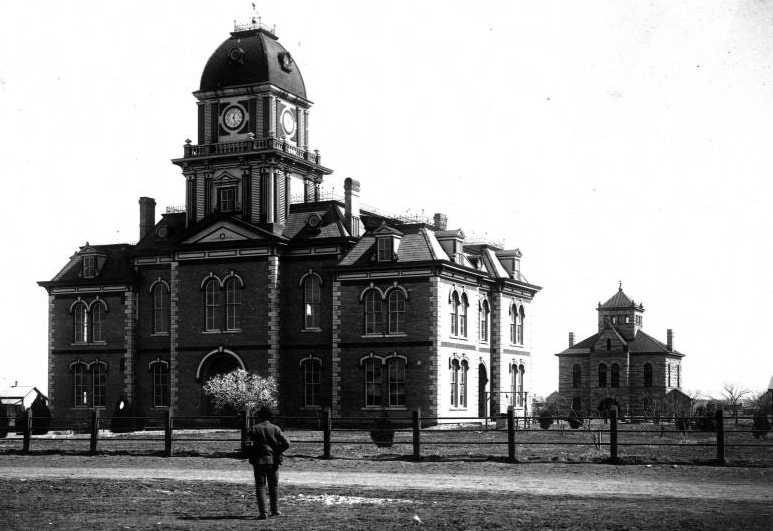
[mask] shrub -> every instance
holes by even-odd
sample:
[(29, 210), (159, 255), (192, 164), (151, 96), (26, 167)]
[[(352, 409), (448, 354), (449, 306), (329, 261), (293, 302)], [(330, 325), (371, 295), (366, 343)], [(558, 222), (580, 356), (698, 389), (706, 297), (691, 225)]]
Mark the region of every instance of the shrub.
[(553, 416), (551, 412), (544, 408), (540, 413), (538, 417), (538, 421), (541, 429), (545, 430), (549, 428), (553, 423)]
[(32, 420), (32, 435), (42, 435), (48, 433), (51, 423), (51, 413), (45, 398), (38, 396), (33, 402), (31, 406)]
[(757, 439), (764, 439), (767, 434), (771, 429), (771, 424), (766, 414), (762, 410), (758, 410), (754, 415), (753, 418), (752, 435)]
[(391, 421), (388, 417), (386, 411), (383, 411), (380, 417), (374, 420), (373, 427), (370, 433), (371, 438), (377, 447), (391, 447), (393, 444), (395, 429)]
[(262, 377), (257, 374), (251, 373), (241, 369), (237, 369), (228, 373), (211, 377), (203, 387), (205, 394), (211, 399), (216, 411), (223, 411), (231, 407), (235, 412), (248, 411), (255, 411), (264, 405), (272, 409), (278, 406), (278, 392), (276, 380), (272, 377)]
[(572, 410), (569, 415), (567, 419), (571, 428), (573, 429), (577, 429), (582, 426), (583, 420), (580, 416), (576, 411)]
[(696, 420), (696, 428), (701, 431), (710, 432), (716, 431), (715, 409), (711, 403), (707, 407), (699, 406), (696, 410), (695, 414)]

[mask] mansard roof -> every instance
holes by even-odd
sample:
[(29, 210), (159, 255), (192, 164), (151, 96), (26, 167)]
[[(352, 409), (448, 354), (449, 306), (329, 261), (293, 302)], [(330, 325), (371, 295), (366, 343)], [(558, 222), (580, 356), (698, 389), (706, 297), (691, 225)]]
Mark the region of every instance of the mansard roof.
[[(42, 281), (37, 284), (47, 288), (55, 283), (61, 283), (74, 285), (113, 282), (125, 282), (131, 279), (132, 273), (128, 258), (134, 245), (124, 243), (104, 245), (91, 245), (87, 243), (71, 256), (68, 262), (54, 277), (51, 281)], [(98, 265), (98, 271), (96, 276), (92, 278), (83, 278), (82, 256), (95, 253), (104, 259)]]

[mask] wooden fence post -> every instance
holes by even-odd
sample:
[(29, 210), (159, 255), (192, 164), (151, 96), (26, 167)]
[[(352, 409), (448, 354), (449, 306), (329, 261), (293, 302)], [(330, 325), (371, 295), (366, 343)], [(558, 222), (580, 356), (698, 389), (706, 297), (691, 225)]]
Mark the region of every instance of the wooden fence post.
[(613, 465), (618, 463), (618, 410), (617, 406), (612, 406), (610, 413), (610, 461)]
[(323, 459), (330, 459), (331, 455), (331, 419), (330, 408), (326, 407), (323, 411), (322, 419), (323, 429)]
[(724, 426), (723, 412), (722, 408), (718, 408), (716, 412), (716, 429), (717, 451), (717, 461), (719, 465), (725, 465), (725, 461)]
[(249, 427), (249, 420), (248, 411), (244, 411), (240, 412), (240, 453), (243, 458), (247, 458), (246, 446), (247, 448), (247, 434)]
[(90, 454), (96, 454), (97, 450), (97, 446), (99, 426), (99, 409), (95, 408), (92, 413), (91, 420), (90, 447)]
[(165, 425), (165, 436), (164, 457), (172, 457), (172, 443), (173, 421), (172, 413), (171, 408), (168, 408), (166, 412)]
[(420, 460), (421, 458), (420, 442), (421, 422), (421, 412), (420, 408), (413, 411), (412, 414), (413, 438), (413, 460)]
[(515, 430), (514, 406), (508, 406), (507, 415), (507, 429), (508, 433), (507, 437), (508, 443), (508, 462), (516, 462)]
[(23, 440), (23, 453), (28, 453), (30, 449), (31, 436), (32, 428), (32, 413), (31, 408), (26, 408), (24, 415)]

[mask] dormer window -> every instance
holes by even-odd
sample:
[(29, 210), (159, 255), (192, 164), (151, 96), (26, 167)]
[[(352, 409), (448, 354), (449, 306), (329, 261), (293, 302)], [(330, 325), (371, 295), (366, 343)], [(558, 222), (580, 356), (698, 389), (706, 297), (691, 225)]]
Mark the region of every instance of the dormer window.
[(82, 258), (83, 271), (82, 278), (93, 278), (97, 276), (97, 260), (95, 255), (84, 255)]
[(392, 261), (393, 255), (393, 242), (391, 237), (382, 237), (377, 239), (377, 261), (380, 262)]

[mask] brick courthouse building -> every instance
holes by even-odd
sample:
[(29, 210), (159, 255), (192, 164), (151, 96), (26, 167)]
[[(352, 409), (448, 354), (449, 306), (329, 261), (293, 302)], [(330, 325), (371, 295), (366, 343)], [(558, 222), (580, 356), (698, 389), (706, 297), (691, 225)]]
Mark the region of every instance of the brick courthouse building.
[[(322, 165), (318, 151), (309, 149), (309, 102), (298, 66), (273, 33), (260, 25), (239, 26), (213, 53), (204, 69), (197, 98), (198, 142), (185, 141), (183, 157), (172, 161), (181, 168), (185, 184), (185, 211), (167, 211), (156, 221), (154, 199), (140, 198), (140, 239), (137, 244), (83, 245), (53, 280), (40, 283), (49, 293), (49, 395), (56, 418), (81, 417), (96, 407), (111, 410), (119, 399), (127, 399), (137, 415), (156, 416), (170, 408), (178, 415), (204, 415), (212, 412), (201, 386), (210, 376), (237, 368), (275, 377), (279, 383), (281, 415), (307, 415), (327, 406), (338, 416), (378, 414), (383, 410), (406, 411), (420, 407), (427, 416), (485, 417), (513, 405), (520, 411), (528, 407), (532, 355), (528, 348), (532, 299), (540, 288), (527, 282), (520, 271), (521, 252), (490, 244), (466, 242), (462, 229), (448, 229), (446, 216), (437, 213), (432, 221), (400, 219), (359, 208), (360, 183), (347, 178), (343, 200), (321, 198), (320, 183), (331, 170)], [(291, 200), (290, 182), (304, 191), (299, 201)]]
[(676, 390), (681, 390), (681, 360), (685, 355), (673, 349), (673, 332), (668, 328), (666, 344), (643, 332), (643, 320), (644, 306), (628, 297), (619, 286), (619, 291), (603, 304), (599, 303), (597, 308), (598, 332), (575, 344), (573, 332), (569, 334), (569, 347), (556, 355), (559, 359), (559, 408), (565, 412), (572, 409), (584, 415), (606, 412), (612, 405), (617, 405), (621, 414), (638, 416), (647, 415), (651, 416), (667, 407), (666, 396)]

